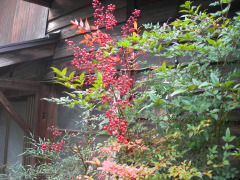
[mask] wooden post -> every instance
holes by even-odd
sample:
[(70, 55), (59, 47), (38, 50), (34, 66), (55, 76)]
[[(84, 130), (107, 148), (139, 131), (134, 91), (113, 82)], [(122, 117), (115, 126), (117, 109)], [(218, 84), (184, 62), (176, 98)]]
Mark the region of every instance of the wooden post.
[(39, 108), (37, 124), (37, 135), (40, 137), (50, 138), (52, 137), (47, 128), (53, 126), (51, 125), (55, 125), (56, 117), (56, 110), (57, 105), (54, 103), (43, 100), (40, 99), (45, 98), (47, 98), (56, 97), (55, 86), (53, 85), (42, 85), (40, 89), (39, 100)]

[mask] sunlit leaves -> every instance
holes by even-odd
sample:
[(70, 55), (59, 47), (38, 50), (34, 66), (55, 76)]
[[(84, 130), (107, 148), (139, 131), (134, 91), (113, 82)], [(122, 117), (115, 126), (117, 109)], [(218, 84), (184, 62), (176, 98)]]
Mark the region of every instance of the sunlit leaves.
[(70, 28), (73, 29), (78, 28), (79, 30), (75, 32), (77, 33), (81, 33), (79, 34), (83, 33), (90, 32), (92, 28), (92, 30), (96, 30), (99, 28), (95, 26), (90, 26), (87, 19), (85, 20), (85, 24), (81, 18), (80, 19), (79, 23), (76, 19), (74, 21), (70, 21), (70, 22), (73, 26)]

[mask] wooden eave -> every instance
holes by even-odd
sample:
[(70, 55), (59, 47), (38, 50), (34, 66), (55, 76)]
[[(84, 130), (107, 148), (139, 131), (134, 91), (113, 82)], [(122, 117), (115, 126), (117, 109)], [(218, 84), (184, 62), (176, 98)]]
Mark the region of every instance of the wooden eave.
[(52, 5), (53, 0), (22, 0), (24, 1), (36, 4), (43, 6), (48, 7), (50, 8)]
[(17, 43), (10, 44), (2, 46), (0, 46), (0, 68), (3, 67), (11, 65), (29, 61), (32, 61), (45, 58), (48, 57), (55, 55), (54, 54), (56, 43), (59, 39), (60, 35), (60, 32), (55, 32), (57, 33), (52, 33), (43, 38), (28, 41)]

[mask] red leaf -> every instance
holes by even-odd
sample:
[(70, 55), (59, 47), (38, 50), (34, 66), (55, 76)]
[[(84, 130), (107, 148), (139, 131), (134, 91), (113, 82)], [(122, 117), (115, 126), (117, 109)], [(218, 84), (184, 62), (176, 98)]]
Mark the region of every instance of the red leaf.
[(88, 43), (86, 43), (86, 46), (92, 46), (93, 45), (92, 41), (88, 41)]
[(98, 30), (98, 26), (91, 26), (91, 29), (94, 30)]
[(80, 17), (80, 21), (79, 25), (80, 27), (84, 27), (84, 24), (81, 18)]
[(75, 21), (70, 21), (70, 23), (74, 25), (78, 25), (78, 22), (75, 18)]
[(90, 27), (87, 19), (85, 21), (85, 29), (88, 31), (90, 31)]
[(85, 40), (80, 41), (79, 44), (82, 44), (87, 42), (87, 40), (83, 39)]
[(76, 33), (83, 33), (87, 32), (87, 31), (81, 28), (80, 30), (76, 31)]
[(92, 39), (92, 36), (88, 34), (87, 35), (86, 33), (85, 38), (90, 39)]
[(74, 25), (70, 28), (73, 29), (74, 29), (78, 27), (77, 25)]

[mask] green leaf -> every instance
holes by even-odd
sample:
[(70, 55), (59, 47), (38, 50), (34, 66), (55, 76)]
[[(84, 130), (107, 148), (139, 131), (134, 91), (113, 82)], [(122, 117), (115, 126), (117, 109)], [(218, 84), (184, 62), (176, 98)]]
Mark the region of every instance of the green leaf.
[(212, 113), (210, 114), (216, 121), (218, 118), (218, 114), (214, 114)]
[(198, 85), (192, 84), (193, 85), (189, 85), (188, 88), (190, 90), (194, 90), (192, 89), (198, 88)]
[(82, 75), (79, 76), (79, 79), (81, 82), (84, 81), (85, 73), (84, 72), (80, 74)]
[(154, 105), (154, 103), (152, 103), (146, 106), (144, 106), (141, 110), (140, 109), (138, 113), (140, 113), (144, 110), (149, 108), (150, 107)]
[(227, 128), (225, 135), (228, 139), (230, 136), (230, 130), (231, 129)]
[(157, 97), (156, 96), (154, 92), (150, 92), (149, 95), (150, 99), (154, 102), (156, 102)]
[(62, 71), (62, 75), (65, 76), (67, 72), (67, 68), (64, 68)]
[(70, 81), (72, 79), (75, 73), (75, 71), (74, 71), (70, 73), (68, 77)]
[(185, 89), (179, 89), (175, 91), (169, 96), (175, 96), (175, 95), (188, 91)]
[(217, 46), (217, 42), (211, 39), (206, 39), (210, 45)]
[(200, 84), (199, 88), (205, 87), (210, 85), (212, 84), (208, 82), (204, 82)]
[(210, 76), (212, 81), (214, 84), (219, 84), (219, 78), (213, 73), (212, 72)]
[(102, 81), (102, 73), (98, 72), (97, 73), (97, 78), (101, 83)]
[(233, 83), (236, 81), (229, 81), (221, 85), (224, 87), (228, 87)]
[(52, 70), (53, 68), (53, 72), (62, 77), (64, 76), (62, 72), (63, 71), (61, 71), (58, 69), (54, 67), (51, 67)]
[(230, 130), (228, 127), (225, 134), (226, 135), (222, 137), (225, 142), (229, 142), (233, 141), (236, 137), (235, 136), (231, 136), (230, 131)]
[(166, 68), (166, 61), (163, 62), (161, 68), (162, 66), (162, 70), (166, 70), (167, 66)]

